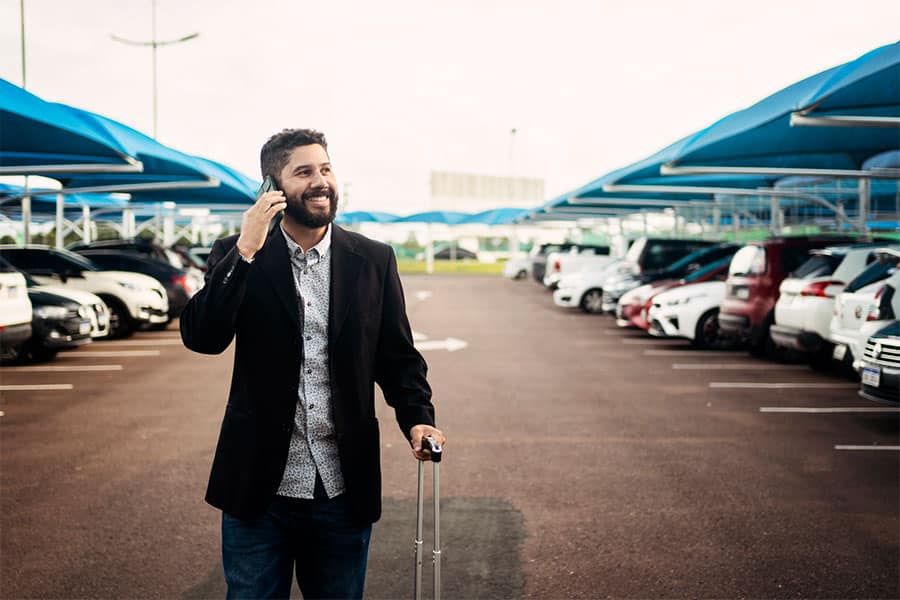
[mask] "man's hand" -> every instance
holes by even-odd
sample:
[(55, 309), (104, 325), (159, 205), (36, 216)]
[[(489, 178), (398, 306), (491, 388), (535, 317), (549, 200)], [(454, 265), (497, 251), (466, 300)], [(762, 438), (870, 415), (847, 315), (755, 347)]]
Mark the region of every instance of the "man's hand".
[(442, 446), (446, 443), (445, 437), (441, 431), (429, 425), (421, 424), (412, 427), (410, 433), (412, 450), (415, 457), (419, 460), (430, 460), (430, 452), (426, 450), (422, 451), (422, 439), (429, 435), (433, 436)]
[(281, 190), (273, 190), (262, 195), (243, 215), (241, 231), (237, 244), (238, 251), (244, 258), (251, 259), (262, 248), (266, 240), (269, 225), (273, 217), (279, 212), (284, 210), (286, 206), (286, 200)]

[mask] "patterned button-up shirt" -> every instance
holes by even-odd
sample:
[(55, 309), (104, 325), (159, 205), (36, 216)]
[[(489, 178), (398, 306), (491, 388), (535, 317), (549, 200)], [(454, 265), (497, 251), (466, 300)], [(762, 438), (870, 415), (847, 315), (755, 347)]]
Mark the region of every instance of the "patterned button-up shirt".
[(305, 499), (313, 499), (317, 470), (329, 499), (346, 491), (340, 465), (333, 415), (331, 386), (328, 362), (328, 332), (330, 277), (330, 250), (332, 229), (330, 224), (326, 234), (317, 245), (305, 252), (282, 228), (290, 254), (298, 305), (303, 321), (302, 341), (304, 350), (300, 373), (298, 397), (288, 458), (282, 480), (277, 493), (284, 496)]

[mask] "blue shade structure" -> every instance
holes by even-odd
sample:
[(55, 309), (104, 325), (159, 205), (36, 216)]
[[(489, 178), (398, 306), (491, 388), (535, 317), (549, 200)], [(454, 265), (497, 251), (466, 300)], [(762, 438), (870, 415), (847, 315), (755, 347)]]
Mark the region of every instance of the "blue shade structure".
[(335, 220), (338, 224), (353, 225), (364, 223), (391, 223), (396, 221), (399, 217), (389, 213), (373, 211), (355, 211), (351, 212), (343, 213), (338, 214)]
[(61, 165), (73, 170), (115, 170), (135, 172), (141, 170), (141, 165), (125, 146), (107, 132), (73, 115), (63, 106), (48, 102), (0, 78), (0, 174), (14, 174), (21, 175), (54, 173)]
[(479, 224), (492, 226), (493, 225), (506, 225), (511, 224), (528, 212), (530, 209), (514, 208), (499, 208), (480, 212), (466, 216), (459, 224)]
[(399, 218), (394, 222), (401, 223), (426, 223), (450, 225), (460, 224), (468, 215), (465, 213), (449, 211), (429, 211), (418, 213)]

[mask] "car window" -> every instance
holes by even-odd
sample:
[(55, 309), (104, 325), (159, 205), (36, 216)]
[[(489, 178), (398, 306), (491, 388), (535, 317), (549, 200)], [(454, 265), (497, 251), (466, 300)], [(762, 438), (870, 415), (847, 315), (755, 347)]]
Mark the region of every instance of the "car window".
[(783, 249), (781, 257), (783, 269), (785, 273), (792, 273), (802, 265), (808, 259), (811, 249), (802, 247), (794, 247), (788, 246)]
[(740, 249), (733, 257), (729, 270), (729, 276), (758, 275), (764, 273), (766, 268), (765, 251), (763, 247), (755, 245), (749, 245)]
[(9, 272), (17, 272), (17, 270), (8, 262), (2, 258), (0, 258), (0, 272), (8, 273)]
[(885, 279), (897, 271), (898, 265), (900, 261), (900, 257), (890, 254), (880, 254), (877, 261), (870, 265), (844, 288), (844, 292), (854, 292), (866, 286), (881, 280)]
[(728, 257), (720, 259), (711, 263), (684, 277), (684, 281), (688, 283), (702, 279), (712, 272), (727, 266), (732, 259), (729, 255)]
[(55, 270), (94, 271), (99, 270), (90, 261), (82, 256), (70, 251), (51, 250), (49, 253), (51, 262)]
[(824, 254), (818, 254), (810, 257), (796, 269), (792, 272), (791, 276), (795, 278), (812, 278), (826, 276), (833, 274), (844, 258), (844, 255)]

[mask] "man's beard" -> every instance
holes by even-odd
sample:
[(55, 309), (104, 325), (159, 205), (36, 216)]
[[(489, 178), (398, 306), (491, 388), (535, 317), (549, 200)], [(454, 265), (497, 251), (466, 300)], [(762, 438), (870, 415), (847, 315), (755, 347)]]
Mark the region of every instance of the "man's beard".
[[(295, 197), (288, 199), (284, 213), (297, 223), (309, 228), (318, 228), (326, 226), (335, 219), (338, 200), (338, 193), (330, 188), (322, 188), (308, 191), (300, 196), (300, 198)], [(308, 209), (305, 202), (309, 198), (322, 195), (323, 191), (329, 200), (329, 208), (327, 212), (313, 212)]]

